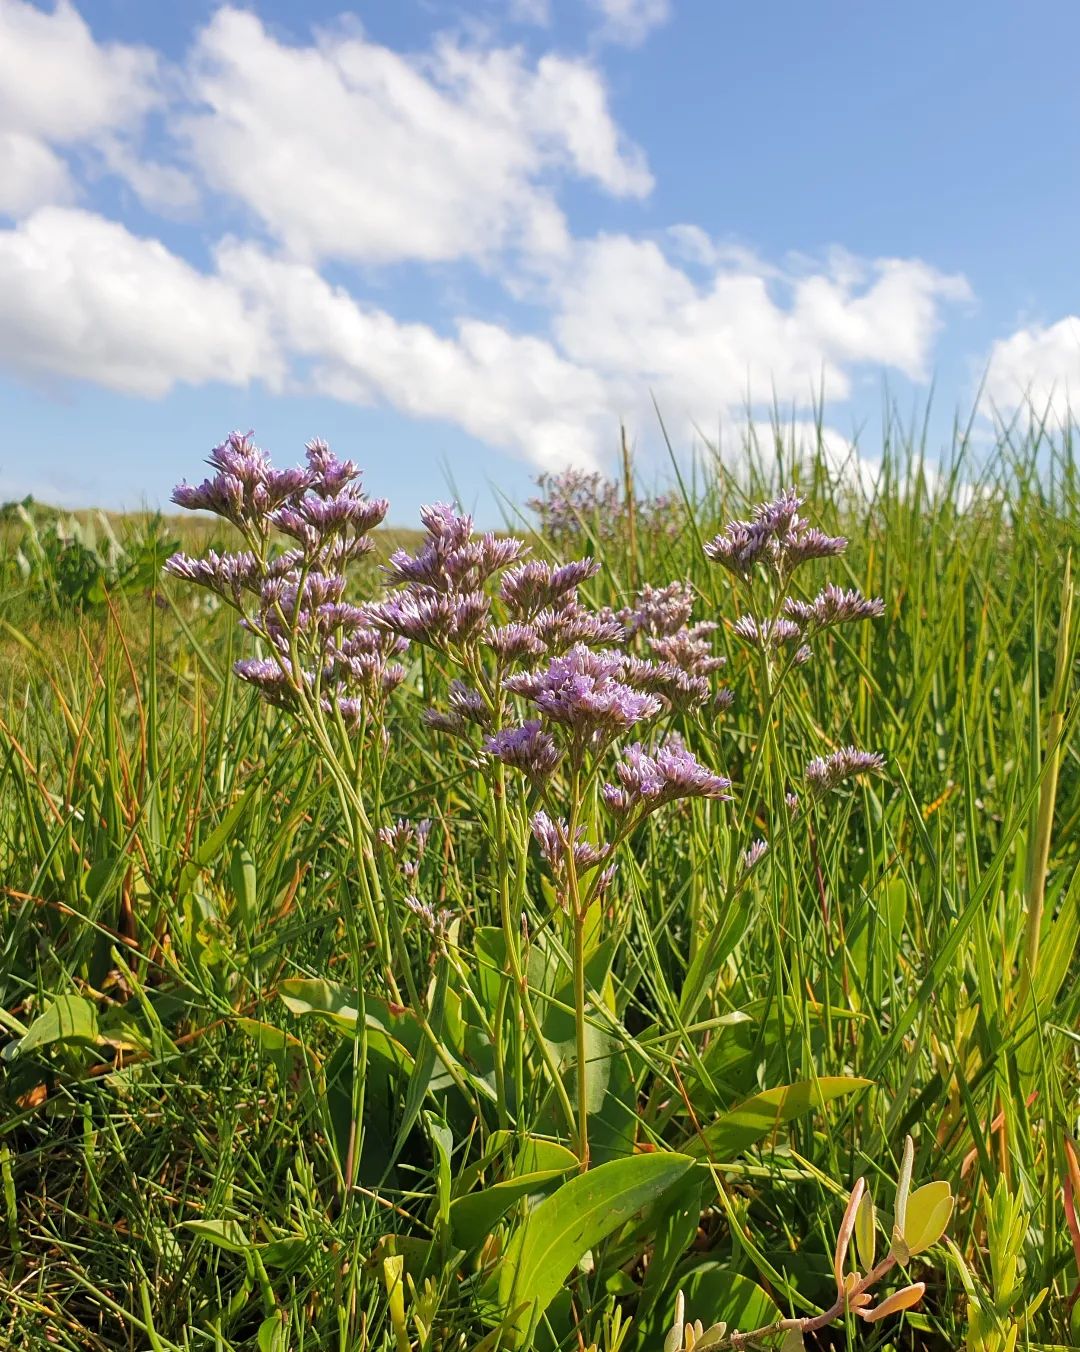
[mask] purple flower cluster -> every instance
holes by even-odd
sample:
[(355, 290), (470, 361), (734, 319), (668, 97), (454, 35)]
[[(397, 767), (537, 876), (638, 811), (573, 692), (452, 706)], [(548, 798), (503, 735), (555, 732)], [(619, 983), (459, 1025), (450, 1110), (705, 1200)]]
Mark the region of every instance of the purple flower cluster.
[(713, 622), (690, 623), (694, 595), (688, 582), (673, 582), (662, 588), (643, 587), (618, 617), (631, 640), (636, 637), (643, 638), (648, 657), (628, 656), (622, 677), (627, 684), (660, 696), (668, 707), (683, 712), (703, 706), (712, 698), (717, 708), (724, 706), (731, 696), (724, 690), (713, 696), (711, 677), (725, 664), (725, 657), (713, 655), (711, 637), (718, 626)]
[(796, 569), (809, 560), (836, 556), (844, 551), (848, 542), (842, 537), (830, 537), (811, 525), (798, 513), (805, 500), (790, 488), (773, 501), (755, 506), (751, 520), (734, 520), (705, 546), (706, 555), (743, 581), (749, 581), (759, 563), (786, 581)]
[(392, 861), (410, 887), (415, 887), (419, 875), (420, 863), (426, 848), (431, 829), (431, 822), (427, 818), (416, 823), (406, 818), (398, 818), (392, 826), (379, 828), (378, 840), (381, 847), (386, 850)]
[(884, 772), (885, 760), (880, 754), (862, 751), (853, 746), (845, 746), (825, 757), (815, 757), (806, 767), (804, 776), (807, 786), (815, 798), (819, 798), (837, 787), (847, 779), (868, 773), (880, 774)]
[(621, 679), (625, 665), (625, 656), (616, 652), (593, 650), (578, 644), (566, 654), (553, 657), (545, 669), (508, 676), (504, 682), (505, 689), (529, 699), (547, 719), (568, 729), (574, 740), (582, 744), (604, 743), (638, 723), (659, 713), (663, 705), (657, 697), (636, 690)]
[(633, 604), (619, 612), (618, 618), (631, 636), (640, 633), (653, 637), (663, 637), (675, 635), (685, 630), (690, 618), (694, 600), (693, 590), (688, 582), (675, 581), (662, 588), (655, 588), (647, 584), (635, 596)]
[[(265, 643), (270, 655), (236, 662), (235, 673), (275, 704), (292, 708), (307, 696), (351, 726), (357, 724), (372, 701), (381, 699), (405, 677), (404, 669), (394, 660), (407, 646), (398, 638), (377, 631), (368, 609), (345, 603), (346, 566), (372, 548), (370, 533), (384, 518), (389, 507), (385, 499), (370, 499), (360, 490), (360, 471), (353, 462), (339, 460), (324, 442), (314, 441), (306, 447), (306, 465), (278, 471), (248, 435), (234, 433), (208, 456), (214, 475), (196, 487), (182, 482), (172, 496), (179, 505), (214, 512), (236, 526), (248, 548), (229, 555), (210, 550), (200, 559), (177, 553), (164, 565), (169, 574), (211, 589), (241, 613), (243, 626)], [(272, 543), (276, 531), (291, 537), (295, 544), (275, 552)]]
[[(618, 483), (599, 474), (570, 468), (554, 475), (540, 475), (536, 481), (541, 494), (526, 503), (536, 513), (540, 533), (559, 549), (576, 548), (589, 536), (607, 544), (626, 537), (629, 511)], [(682, 518), (681, 503), (673, 494), (636, 499), (634, 509), (639, 536), (647, 538), (672, 537), (678, 532)]]
[(527, 720), (523, 725), (506, 727), (487, 739), (483, 746), (485, 752), (506, 765), (520, 770), (536, 783), (542, 783), (552, 775), (559, 765), (561, 754), (553, 737), (538, 720)]
[(401, 549), (393, 553), (385, 570), (388, 585), (400, 593), (369, 608), (373, 624), (387, 631), (440, 650), (459, 648), (475, 639), (487, 625), (492, 605), (484, 587), (492, 576), (519, 558), (525, 547), (517, 539), (497, 537), (490, 533), (474, 537), (472, 518), (441, 502), (421, 508), (421, 517), (427, 532), (426, 542), (414, 556)]
[(881, 617), (884, 613), (884, 602), (879, 598), (866, 599), (857, 589), (845, 590), (833, 584), (828, 584), (810, 603), (789, 597), (784, 601), (784, 614), (806, 631), (820, 630), (834, 625)]
[(781, 618), (774, 620), (759, 620), (750, 615), (744, 615), (732, 625), (732, 632), (745, 642), (766, 652), (776, 650), (801, 638), (802, 632), (798, 624), (789, 619)]
[(672, 734), (651, 752), (637, 742), (627, 749), (614, 768), (618, 784), (604, 784), (601, 793), (606, 806), (617, 818), (624, 819), (637, 810), (651, 811), (673, 800), (697, 797), (729, 800), (730, 779), (714, 774), (699, 763), (677, 734)]
[(543, 811), (538, 811), (531, 820), (532, 831), (555, 882), (558, 893), (565, 905), (569, 870), (569, 860), (572, 854), (575, 873), (580, 881), (601, 865), (605, 866), (594, 883), (594, 895), (601, 895), (614, 879), (617, 865), (610, 860), (613, 852), (610, 843), (593, 844), (586, 839), (584, 827), (577, 828), (571, 843), (569, 823), (562, 819), (554, 819)]

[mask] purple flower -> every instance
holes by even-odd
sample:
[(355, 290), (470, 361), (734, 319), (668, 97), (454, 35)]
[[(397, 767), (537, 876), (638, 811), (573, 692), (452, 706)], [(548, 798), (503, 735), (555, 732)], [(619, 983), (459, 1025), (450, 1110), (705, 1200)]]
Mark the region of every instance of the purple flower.
[(659, 695), (673, 708), (682, 711), (704, 704), (710, 696), (710, 686), (706, 677), (694, 675), (671, 662), (656, 663), (630, 655), (626, 660), (623, 669), (623, 680), (632, 687)]
[(646, 585), (636, 594), (632, 606), (620, 611), (618, 618), (630, 634), (643, 633), (656, 637), (673, 635), (685, 629), (690, 617), (694, 598), (691, 586), (686, 582), (674, 581), (661, 589)]
[(242, 594), (245, 589), (252, 589), (259, 579), (259, 562), (251, 552), (235, 554), (219, 554), (211, 548), (203, 558), (194, 558), (182, 553), (173, 554), (164, 565), (165, 571), (171, 575), (207, 588), (219, 594), (238, 608), (242, 605)]
[(445, 647), (448, 642), (465, 642), (482, 628), (491, 605), (484, 593), (470, 593), (460, 597), (425, 589), (409, 590), (398, 596), (372, 606), (370, 612), (372, 623), (404, 637), (434, 647)]
[(753, 842), (751, 846), (743, 852), (742, 863), (744, 874), (752, 871), (768, 851), (768, 843), (763, 839), (759, 838)]
[(499, 595), (512, 614), (520, 618), (528, 618), (544, 608), (556, 608), (573, 598), (578, 586), (598, 572), (600, 566), (594, 559), (582, 559), (554, 568), (542, 560), (532, 560), (515, 568), (503, 577)]
[(576, 736), (613, 736), (658, 713), (662, 706), (657, 697), (636, 691), (619, 679), (624, 660), (618, 653), (594, 652), (580, 644), (565, 655), (552, 658), (546, 670), (506, 677), (504, 687), (531, 700), (540, 712), (552, 721), (567, 726)]
[(274, 659), (265, 658), (241, 659), (234, 663), (233, 670), (239, 678), (256, 687), (271, 703), (282, 705), (291, 703), (296, 697), (296, 687), (291, 675)]
[(386, 849), (408, 883), (415, 884), (419, 874), (420, 861), (425, 851), (431, 828), (431, 820), (425, 819), (415, 823), (407, 818), (398, 818), (393, 826), (379, 828), (378, 835), (379, 843)]
[(614, 769), (620, 785), (605, 785), (602, 791), (605, 803), (618, 816), (624, 816), (639, 805), (650, 811), (666, 803), (680, 798), (697, 797), (729, 799), (730, 780), (714, 774), (701, 765), (675, 733), (650, 753), (639, 743), (630, 746)]
[[(570, 845), (568, 823), (563, 819), (553, 820), (545, 811), (538, 811), (533, 817), (531, 823), (533, 833), (540, 847), (541, 853), (558, 881), (565, 877), (568, 853)], [(612, 847), (606, 843), (596, 846), (585, 839), (583, 827), (578, 827), (573, 845), (573, 855), (576, 872), (581, 875), (609, 859)]]
[[(320, 439), (313, 439), (305, 448), (308, 467), (306, 472), (308, 484), (320, 498), (334, 497), (360, 476), (360, 470), (352, 460), (341, 461), (330, 449), (326, 442)], [(306, 473), (301, 470), (290, 472), (298, 475)]]
[(726, 657), (713, 655), (709, 638), (718, 626), (711, 622), (700, 622), (690, 627), (685, 627), (672, 634), (649, 639), (649, 646), (653, 653), (663, 661), (672, 663), (693, 676), (707, 676), (726, 665)]
[(880, 617), (884, 614), (884, 602), (879, 598), (867, 599), (857, 589), (845, 590), (833, 584), (828, 584), (810, 604), (789, 597), (784, 605), (785, 614), (802, 624), (821, 629), (838, 624)]
[(793, 820), (798, 816), (801, 808), (800, 800), (796, 794), (790, 791), (785, 794), (785, 802), (790, 816)]
[(864, 752), (853, 746), (845, 746), (825, 757), (814, 758), (807, 766), (804, 775), (805, 781), (814, 796), (818, 798), (837, 787), (846, 779), (868, 773), (883, 774), (885, 761), (881, 754)]
[(589, 610), (572, 601), (557, 608), (546, 608), (536, 613), (530, 624), (547, 651), (560, 654), (577, 645), (598, 646), (622, 640), (625, 635), (622, 625), (611, 615)]
[(785, 541), (784, 550), (785, 561), (788, 572), (792, 572), (803, 563), (814, 559), (838, 556), (845, 551), (848, 541), (843, 537), (831, 537), (816, 528), (803, 527)]
[(781, 618), (774, 620), (759, 620), (752, 616), (746, 614), (733, 624), (732, 632), (744, 641), (764, 651), (774, 650), (801, 637), (801, 630), (798, 624), (789, 619)]
[(560, 753), (550, 733), (546, 732), (538, 720), (529, 720), (519, 727), (504, 728), (486, 740), (483, 745), (483, 750), (505, 764), (523, 771), (531, 780), (539, 782), (550, 777), (558, 766)]
[(453, 913), (448, 909), (435, 910), (431, 903), (422, 902), (414, 895), (409, 895), (404, 898), (405, 904), (412, 914), (417, 917), (434, 938), (446, 933), (453, 918)]
[(831, 537), (811, 526), (798, 513), (805, 500), (792, 488), (782, 492), (775, 500), (755, 506), (751, 521), (733, 521), (705, 547), (705, 553), (712, 560), (720, 563), (742, 580), (749, 580), (758, 562), (765, 564), (784, 581), (800, 566), (811, 559), (836, 556), (844, 551), (848, 542), (842, 537)]
[(489, 628), (484, 635), (485, 641), (502, 663), (511, 663), (529, 657), (537, 657), (545, 651), (544, 644), (534, 628), (526, 624), (514, 622), (505, 625)]
[[(403, 549), (395, 550), (385, 568), (388, 585), (425, 587), (440, 592), (450, 593), (479, 590), (489, 577), (520, 557), (525, 545), (514, 537), (500, 538), (489, 533), (477, 539), (468, 538), (462, 543), (449, 548), (446, 541), (458, 539), (460, 530), (448, 530), (445, 535), (433, 535), (414, 556)], [(447, 524), (443, 517), (437, 516), (431, 519), (441, 525)], [(471, 519), (454, 517), (455, 521)]]
[(761, 527), (772, 537), (784, 537), (800, 525), (799, 510), (806, 500), (792, 487), (781, 492), (779, 496), (771, 502), (759, 504), (753, 510), (754, 523)]
[(461, 719), (483, 726), (491, 722), (491, 712), (481, 693), (457, 678), (450, 682), (448, 701), (451, 713), (458, 715)]
[(448, 552), (465, 544), (473, 533), (473, 518), (469, 515), (459, 513), (452, 504), (438, 502), (433, 504), (421, 506), (420, 518), (431, 537), (438, 542), (443, 550)]
[(209, 511), (239, 525), (245, 519), (244, 484), (232, 475), (220, 474), (211, 479), (207, 479), (197, 486), (182, 482), (173, 490), (172, 502), (187, 509)]
[(728, 524), (723, 532), (704, 545), (704, 552), (709, 559), (720, 564), (741, 580), (747, 580), (752, 576), (755, 565), (766, 556), (772, 535), (762, 522), (735, 521)]

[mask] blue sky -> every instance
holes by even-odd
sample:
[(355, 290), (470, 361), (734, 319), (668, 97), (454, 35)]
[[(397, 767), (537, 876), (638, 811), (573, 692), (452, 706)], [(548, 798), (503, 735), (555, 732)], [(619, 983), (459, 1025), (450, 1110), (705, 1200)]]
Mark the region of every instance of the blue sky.
[(690, 452), (697, 427), (737, 426), (749, 397), (761, 417), (772, 395), (803, 419), (824, 372), (828, 422), (838, 447), (859, 426), (861, 454), (872, 461), (883, 383), (907, 409), (935, 383), (940, 435), (989, 370), (983, 422), (1022, 405), (1025, 392), (1062, 415), (1080, 364), (1080, 296), (1075, 265), (1080, 95), (1067, 63), (1080, 38), (1080, 8), (1060, 3), (955, 5), (857, 6), (847, 3), (737, 5), (723, 0), (398, 0), (378, 3), (146, 4), (144, 0), (0, 0), (0, 494), (108, 506), (158, 505), (232, 427), (251, 428), (278, 460), (291, 461), (316, 434), (360, 461), (401, 522), (452, 482), (483, 519), (496, 519), (499, 493), (521, 501), (537, 473), (570, 465), (607, 468), (625, 419), (647, 476), (664, 468), (651, 401), (656, 396), (680, 451)]

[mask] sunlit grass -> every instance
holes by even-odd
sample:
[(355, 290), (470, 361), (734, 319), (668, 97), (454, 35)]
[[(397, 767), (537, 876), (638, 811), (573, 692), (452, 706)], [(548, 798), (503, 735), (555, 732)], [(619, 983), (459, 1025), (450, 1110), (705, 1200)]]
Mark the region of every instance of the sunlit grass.
[[(621, 606), (640, 583), (690, 579), (699, 597), (694, 618), (736, 619), (738, 602), (725, 575), (703, 557), (702, 540), (795, 477), (818, 522), (852, 542), (828, 576), (886, 601), (885, 619), (830, 635), (768, 730), (769, 784), (795, 779), (811, 756), (851, 742), (884, 754), (888, 772), (783, 828), (767, 817), (768, 795), (741, 796), (762, 735), (760, 672), (724, 632), (735, 709), (696, 736), (703, 757), (733, 779), (735, 802), (652, 819), (618, 877), (609, 1004), (590, 1011), (614, 1065), (637, 1067), (630, 1119), (611, 1139), (678, 1148), (730, 1106), (773, 1086), (856, 1076), (873, 1082), (705, 1169), (682, 1222), (653, 1215), (645, 1239), (613, 1241), (563, 1289), (534, 1345), (614, 1349), (613, 1309), (635, 1317), (623, 1347), (660, 1348), (681, 1288), (689, 1317), (712, 1323), (717, 1293), (756, 1284), (786, 1313), (808, 1314), (831, 1304), (831, 1253), (849, 1187), (863, 1175), (887, 1214), (907, 1134), (916, 1140), (916, 1176), (947, 1180), (956, 1199), (949, 1242), (911, 1265), (929, 1291), (917, 1311), (847, 1333), (866, 1347), (958, 1347), (981, 1326), (987, 1352), (1044, 1288), (1049, 1290), (1018, 1345), (1067, 1347), (1080, 1341), (1066, 1301), (1079, 1275), (1062, 1199), (1068, 1137), (1080, 1127), (1080, 757), (1076, 610), (1066, 627), (1062, 604), (1067, 558), (1080, 539), (1080, 489), (1070, 441), (1006, 434), (981, 458), (959, 443), (951, 466), (930, 474), (911, 439), (891, 431), (875, 477), (813, 455), (796, 466), (786, 442), (698, 465), (671, 532), (582, 519), (579, 548), (603, 559), (589, 599)], [(58, 997), (85, 996), (98, 1023), (0, 1064), (0, 1346), (15, 1348), (477, 1348), (496, 1322), (481, 1258), (464, 1259), (440, 1227), (440, 1153), (428, 1119), (446, 1118), (453, 1187), (476, 1188), (500, 1175), (479, 1168), (495, 1122), (434, 1076), (397, 1159), (393, 1150), (412, 1084), (369, 1031), (366, 1046), (285, 1007), (283, 981), (352, 979), (344, 912), (356, 904), (356, 859), (333, 784), (290, 724), (225, 675), (242, 644), (228, 613), (169, 581), (120, 593), (77, 616), (52, 605), (16, 567), (17, 528), (4, 526), (0, 610), (0, 1041), (20, 1034)], [(467, 936), (497, 924), (488, 790), (458, 748), (423, 731), (419, 662), (394, 712), (394, 748), (381, 790), (388, 812), (435, 821), (419, 887), (463, 921), (456, 963), (475, 972), (487, 960)], [(343, 1198), (341, 1096), (342, 1050), (368, 1064), (358, 1184)], [(528, 1057), (509, 1094), (516, 1132), (567, 1137), (541, 1067)], [(772, 837), (768, 863), (725, 905), (730, 860), (764, 830)], [(404, 1326), (396, 1327), (384, 1260), (396, 1250), (405, 1257)], [(703, 949), (712, 957), (699, 999), (688, 1004), (688, 970)], [(212, 528), (167, 520), (161, 531), (201, 547)], [(426, 988), (435, 955), (415, 944), (416, 979)], [(544, 914), (538, 869), (530, 870), (527, 911)], [(392, 1011), (371, 1005), (367, 1013), (406, 1041)], [(998, 1211), (1015, 1210), (1011, 1240), (989, 1202), (1000, 1187)], [(1017, 1258), (1013, 1294), (1001, 1273), (1009, 1253)], [(189, 1225), (228, 1222), (214, 1239)]]

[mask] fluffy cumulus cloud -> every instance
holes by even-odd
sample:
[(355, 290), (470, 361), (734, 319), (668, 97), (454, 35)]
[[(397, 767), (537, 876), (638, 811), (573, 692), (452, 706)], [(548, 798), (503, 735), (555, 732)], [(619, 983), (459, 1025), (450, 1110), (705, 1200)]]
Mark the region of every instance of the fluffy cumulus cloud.
[(126, 137), (161, 100), (159, 57), (148, 48), (116, 43), (99, 43), (70, 0), (60, 0), (53, 10), (41, 9), (27, 0), (0, 0), (0, 212), (16, 216), (41, 204), (66, 200), (75, 193), (67, 165), (57, 152), (75, 147), (121, 147)]
[(602, 18), (601, 34), (610, 40), (630, 46), (637, 46), (645, 40), (652, 30), (667, 21), (671, 12), (671, 0), (588, 0)]
[(594, 459), (595, 439), (607, 407), (607, 388), (600, 376), (565, 359), (544, 339), (511, 333), (497, 325), (469, 319), (459, 321), (451, 335), (441, 335), (428, 325), (401, 322), (381, 309), (360, 304), (342, 288), (331, 286), (309, 265), (275, 259), (258, 247), (235, 243), (219, 250), (220, 276), (259, 314), (282, 347), (313, 365), (307, 379), (319, 392), (358, 404), (387, 403), (412, 416), (441, 419), (455, 423), (487, 443), (520, 453), (543, 465), (590, 464)]
[(45, 203), (68, 201), (73, 191), (66, 163), (45, 142), (22, 131), (0, 129), (0, 215), (19, 216)]
[(580, 245), (573, 265), (555, 283), (553, 331), (566, 355), (603, 375), (630, 401), (650, 388), (664, 404), (710, 423), (725, 409), (775, 397), (807, 404), (822, 381), (834, 399), (850, 394), (853, 367), (864, 364), (892, 367), (913, 378), (922, 378), (943, 303), (967, 297), (964, 280), (940, 274), (919, 260), (862, 262), (840, 254), (816, 270), (787, 274), (748, 255), (716, 256), (702, 282), (667, 255), (657, 242), (614, 235)]
[(1068, 316), (1048, 326), (1034, 325), (1022, 328), (995, 344), (988, 360), (984, 390), (984, 404), (1002, 416), (1010, 416), (1018, 410), (1030, 411), (1037, 420), (1046, 417), (1061, 423), (1080, 415), (1080, 317)]
[(193, 62), (193, 94), (204, 110), (187, 117), (182, 124), (195, 163), (215, 190), (240, 200), (291, 253), (309, 260), (328, 257), (364, 262), (439, 261), (486, 256), (509, 245), (545, 255), (565, 249), (568, 229), (550, 183), (557, 174), (587, 178), (615, 196), (641, 196), (653, 183), (640, 151), (622, 140), (610, 115), (603, 85), (593, 66), (552, 54), (531, 65), (518, 49), (462, 47), (446, 39), (422, 56), (404, 56), (349, 30), (321, 34), (313, 44), (291, 47), (271, 35), (255, 14), (223, 8), (200, 34)]
[(4, 297), (0, 339), (0, 362), (29, 378), (63, 377), (87, 380), (122, 393), (150, 397), (164, 395), (178, 382), (198, 384), (219, 380), (240, 385), (257, 377), (274, 386), (283, 374), (277, 351), (257, 316), (247, 310), (239, 293), (217, 277), (205, 276), (153, 239), (138, 238), (121, 225), (77, 208), (44, 207), (12, 229), (0, 232), (0, 294)]
[[(179, 384), (259, 382), (456, 424), (483, 442), (547, 468), (601, 463), (621, 418), (643, 427), (655, 395), (680, 437), (738, 415), (749, 397), (807, 406), (823, 380), (831, 398), (849, 395), (861, 369), (882, 366), (923, 379), (943, 310), (967, 296), (966, 284), (915, 259), (860, 260), (839, 252), (811, 265), (780, 266), (717, 242), (692, 223), (647, 238), (623, 232), (575, 238), (560, 193), (570, 179), (613, 201), (646, 197), (654, 183), (643, 154), (618, 129), (601, 72), (592, 61), (553, 52), (536, 58), (493, 41), (436, 39), (427, 51), (403, 54), (371, 41), (355, 24), (288, 41), (251, 12), (224, 6), (209, 18), (177, 70), (147, 49), (99, 41), (67, 0), (48, 11), (21, 0), (0, 0), (0, 211), (14, 220), (0, 231), (0, 364), (31, 380), (84, 379), (124, 394), (155, 398)], [(155, 211), (195, 213), (211, 197), (237, 233), (216, 243), (174, 229), (169, 249), (141, 222), (138, 232), (85, 206), (76, 173), (90, 155), (94, 171), (119, 175)], [(611, 36), (638, 42), (668, 14), (663, 0), (592, 0)], [(423, 323), (394, 314), (394, 283), (402, 263), (439, 281)], [(476, 311), (465, 298), (479, 262), (485, 271), (486, 308)], [(1027, 333), (1025, 342), (1064, 353), (1067, 333)], [(1018, 334), (1003, 355), (1002, 370), (1021, 366), (1028, 353)], [(198, 247), (199, 265), (183, 256), (184, 242)], [(536, 21), (547, 7), (518, 4)], [(147, 127), (167, 108), (152, 144)], [(455, 306), (438, 301), (457, 286)]]

